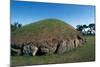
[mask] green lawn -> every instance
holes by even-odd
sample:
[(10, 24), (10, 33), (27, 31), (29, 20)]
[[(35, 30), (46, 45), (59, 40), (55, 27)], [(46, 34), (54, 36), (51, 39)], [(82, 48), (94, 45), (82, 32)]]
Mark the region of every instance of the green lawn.
[(57, 54), (50, 55), (44, 56), (11, 56), (11, 65), (32, 65), (41, 64), (45, 64), (60, 63), (64, 63), (79, 62), (84, 62), (91, 61), (95, 61), (95, 37), (93, 36), (85, 36), (87, 39), (87, 43), (80, 47), (74, 49), (69, 52), (63, 53), (65, 54), (59, 54), (61, 55)]

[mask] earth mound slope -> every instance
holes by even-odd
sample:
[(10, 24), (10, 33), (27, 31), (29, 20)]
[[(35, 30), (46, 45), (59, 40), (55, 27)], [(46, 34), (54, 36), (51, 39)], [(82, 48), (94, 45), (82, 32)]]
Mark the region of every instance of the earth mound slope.
[[(46, 20), (42, 20), (29, 24), (24, 26), (11, 33), (11, 44), (13, 45), (17, 45), (15, 46), (21, 47), (26, 44), (30, 44), (36, 46), (39, 50), (40, 48), (42, 52), (43, 50), (45, 53), (52, 52), (50, 53), (55, 52), (62, 53), (64, 52), (66, 48), (63, 48), (67, 46), (68, 50), (69, 49), (74, 47), (78, 45), (76, 44), (79, 44), (83, 39), (81, 34), (75, 29), (70, 25), (61, 20), (55, 19), (44, 19)], [(71, 45), (69, 48), (67, 44), (70, 44)], [(42, 49), (41, 47), (42, 44)], [(49, 50), (54, 50), (52, 51)], [(60, 46), (61, 45), (63, 46)]]

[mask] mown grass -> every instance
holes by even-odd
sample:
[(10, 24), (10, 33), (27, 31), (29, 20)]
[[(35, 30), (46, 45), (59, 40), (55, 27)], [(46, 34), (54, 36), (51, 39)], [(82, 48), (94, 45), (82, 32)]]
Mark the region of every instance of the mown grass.
[(95, 37), (93, 36), (85, 36), (86, 39), (87, 37), (87, 43), (82, 46), (81, 46), (70, 51), (63, 54), (56, 54), (44, 56), (11, 56), (11, 65), (15, 65), (13, 66), (18, 65), (34, 65), (43, 64), (47, 64), (62, 63), (69, 63), (78, 62), (82, 62), (95, 61)]

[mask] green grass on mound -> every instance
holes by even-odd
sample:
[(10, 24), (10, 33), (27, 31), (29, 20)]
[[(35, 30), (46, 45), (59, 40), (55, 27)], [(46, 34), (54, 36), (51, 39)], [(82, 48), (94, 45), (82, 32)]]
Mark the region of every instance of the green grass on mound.
[(51, 38), (51, 39), (55, 38), (56, 39), (62, 39), (66, 38), (64, 39), (70, 38), (74, 39), (77, 35), (79, 35), (81, 34), (77, 31), (70, 25), (61, 20), (55, 19), (44, 19), (46, 20), (41, 20), (27, 25), (22, 27), (23, 28), (20, 28), (15, 31), (11, 33), (11, 39), (12, 39), (11, 43), (15, 42), (14, 43), (16, 44), (23, 43), (27, 41), (40, 40), (46, 39), (46, 40)]
[(30, 65), (41, 64), (45, 64), (60, 63), (69, 63), (73, 62), (71, 63), (76, 62), (84, 62), (91, 61), (95, 61), (95, 37), (93, 36), (85, 36), (86, 39), (87, 37), (87, 43), (80, 47), (74, 49), (70, 51), (63, 54), (59, 54), (61, 55), (57, 54), (50, 55), (44, 56), (11, 56), (11, 65)]

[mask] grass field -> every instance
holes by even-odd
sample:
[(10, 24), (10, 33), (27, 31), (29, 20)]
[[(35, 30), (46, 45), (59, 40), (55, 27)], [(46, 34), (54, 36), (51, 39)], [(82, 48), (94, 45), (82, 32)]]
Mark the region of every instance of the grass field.
[(80, 62), (95, 61), (95, 37), (93, 36), (85, 36), (83, 37), (87, 38), (87, 43), (82, 46), (79, 47), (74, 49), (69, 52), (63, 53), (65, 54), (59, 54), (61, 55), (57, 54), (50, 55), (44, 56), (11, 56), (11, 63), (12, 67), (14, 64), (14, 66), (17, 65), (34, 65), (43, 64), (47, 64), (62, 63), (67, 63)]

